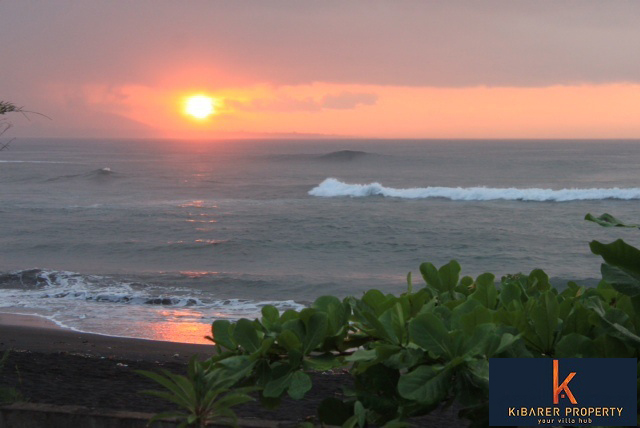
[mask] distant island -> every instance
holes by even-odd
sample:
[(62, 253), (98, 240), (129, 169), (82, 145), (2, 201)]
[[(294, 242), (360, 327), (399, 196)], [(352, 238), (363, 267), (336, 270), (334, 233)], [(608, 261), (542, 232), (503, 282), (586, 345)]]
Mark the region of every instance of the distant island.
[(338, 151), (332, 152), (316, 157), (321, 160), (340, 161), (351, 161), (363, 158), (369, 156), (375, 156), (374, 154), (363, 151), (345, 150)]

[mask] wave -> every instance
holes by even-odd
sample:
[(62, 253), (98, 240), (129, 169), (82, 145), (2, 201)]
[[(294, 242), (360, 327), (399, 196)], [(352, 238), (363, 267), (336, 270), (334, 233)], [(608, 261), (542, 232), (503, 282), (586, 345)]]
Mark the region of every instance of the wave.
[(36, 308), (50, 306), (52, 301), (61, 302), (89, 302), (183, 308), (187, 307), (202, 310), (211, 309), (224, 312), (233, 319), (233, 315), (258, 314), (263, 306), (272, 305), (282, 311), (289, 309), (301, 309), (305, 306), (291, 300), (279, 300), (257, 301), (246, 299), (219, 299), (208, 297), (195, 297), (195, 291), (182, 287), (163, 287), (150, 284), (117, 280), (106, 276), (92, 275), (85, 275), (73, 272), (38, 269), (34, 268), (20, 271), (0, 272), (0, 307)]
[(97, 181), (102, 181), (119, 176), (112, 169), (108, 167), (96, 169), (86, 173), (81, 174), (77, 174), (65, 175), (52, 178), (48, 179), (47, 182), (62, 181), (78, 179), (87, 179)]
[(607, 199), (630, 200), (640, 200), (640, 188), (574, 188), (566, 189), (520, 188), (462, 187), (391, 188), (383, 186), (377, 182), (366, 184), (350, 184), (342, 182), (334, 178), (328, 178), (307, 193), (312, 196), (323, 197), (360, 197), (379, 196), (408, 199), (442, 198), (451, 200), (468, 201), (508, 200), (519, 201), (549, 201), (560, 202), (586, 200), (602, 200)]

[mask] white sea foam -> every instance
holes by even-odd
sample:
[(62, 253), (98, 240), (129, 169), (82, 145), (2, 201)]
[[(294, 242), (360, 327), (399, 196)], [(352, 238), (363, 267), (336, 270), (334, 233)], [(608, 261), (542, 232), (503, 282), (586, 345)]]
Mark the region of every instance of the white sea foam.
[(299, 310), (306, 307), (292, 300), (219, 299), (212, 295), (182, 287), (128, 282), (106, 276), (88, 275), (64, 271), (32, 269), (28, 270), (0, 273), (0, 312), (37, 315), (48, 319), (63, 327), (80, 331), (110, 335), (162, 339), (143, 326), (167, 323), (186, 323), (209, 324), (216, 319), (256, 318), (261, 316), (262, 307), (273, 304), (280, 312), (290, 309)]
[(358, 197), (379, 196), (409, 199), (443, 198), (452, 200), (473, 201), (504, 200), (533, 201), (552, 201), (559, 202), (583, 200), (598, 200), (609, 199), (632, 200), (640, 199), (640, 188), (571, 188), (567, 189), (521, 188), (459, 187), (392, 188), (384, 186), (377, 182), (366, 184), (350, 184), (342, 182), (334, 178), (328, 178), (307, 193), (312, 196), (323, 197)]

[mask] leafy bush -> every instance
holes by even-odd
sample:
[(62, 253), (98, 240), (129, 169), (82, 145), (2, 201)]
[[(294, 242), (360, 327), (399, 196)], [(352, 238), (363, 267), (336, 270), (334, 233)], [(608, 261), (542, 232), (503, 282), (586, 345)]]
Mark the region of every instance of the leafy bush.
[[(345, 401), (330, 396), (318, 408), (318, 417), (322, 423), (347, 427), (363, 427), (370, 423), (388, 426), (404, 426), (409, 419), (455, 403), (462, 409), (459, 414), (475, 427), (488, 426), (489, 358), (623, 357), (637, 358), (640, 354), (640, 251), (618, 239), (612, 244), (590, 243), (592, 251), (603, 257), (603, 280), (594, 288), (585, 288), (571, 281), (562, 292), (551, 286), (547, 273), (537, 269), (530, 273), (504, 276), (497, 285), (493, 274), (485, 273), (475, 278), (460, 275), (460, 265), (454, 260), (438, 269), (430, 263), (422, 263), (420, 271), (425, 284), (415, 292), (410, 273), (407, 278), (408, 290), (398, 296), (375, 290), (367, 291), (361, 298), (325, 296), (319, 298), (307, 309), (279, 313), (274, 306), (264, 306), (261, 319), (232, 321), (218, 320), (212, 324), (212, 338), (219, 352), (209, 362), (215, 366), (242, 358), (250, 362), (237, 385), (254, 385), (259, 390), (262, 404), (275, 407), (285, 394), (299, 400), (313, 387), (309, 371), (347, 368), (353, 376), (354, 386), (345, 390)], [(624, 224), (606, 213), (598, 218), (588, 215), (587, 220), (618, 226)]]
[[(231, 407), (252, 400), (246, 393), (254, 389), (249, 387), (232, 389), (252, 367), (252, 363), (248, 359), (243, 357), (229, 358), (222, 363), (200, 362), (194, 356), (189, 363), (187, 377), (164, 371), (163, 375), (141, 370), (137, 372), (164, 386), (167, 391), (144, 391), (144, 393), (165, 399), (184, 409), (184, 412), (175, 411), (162, 413), (155, 416), (150, 422), (166, 417), (178, 417), (182, 420), (181, 427), (190, 426), (205, 427), (209, 422), (224, 423), (235, 425), (237, 418)], [(218, 418), (227, 418), (223, 420)]]

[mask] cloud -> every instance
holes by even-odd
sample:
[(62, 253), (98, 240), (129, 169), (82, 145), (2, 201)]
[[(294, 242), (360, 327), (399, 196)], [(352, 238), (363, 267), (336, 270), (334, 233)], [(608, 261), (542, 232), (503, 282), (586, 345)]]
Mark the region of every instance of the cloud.
[(336, 95), (330, 94), (317, 98), (310, 96), (306, 96), (278, 95), (272, 98), (258, 98), (248, 101), (241, 101), (230, 99), (224, 101), (225, 106), (234, 109), (245, 111), (294, 112), (318, 112), (322, 110), (349, 110), (365, 105), (375, 105), (378, 99), (378, 95), (371, 93), (357, 93), (344, 91)]
[[(150, 84), (176, 76), (191, 67), (207, 70), (207, 77), (197, 81), (222, 88), (228, 80), (281, 85), (298, 85), (316, 82), (401, 86), (461, 87), (476, 86), (542, 86), (583, 83), (640, 82), (640, 63), (637, 59), (637, 44), (640, 34), (637, 18), (640, 13), (640, 2), (609, 2), (586, 0), (579, 2), (502, 1), (498, 0), (435, 2), (400, 1), (296, 2), (277, 0), (262, 2), (239, 0), (231, 2), (196, 0), (188, 2), (115, 0), (109, 1), (86, 0), (81, 2), (0, 2), (0, 34), (5, 42), (0, 47), (2, 79), (0, 91), (4, 93), (22, 82), (33, 84), (43, 80), (76, 83)], [(185, 79), (185, 83), (194, 84), (194, 78)]]
[(241, 101), (230, 99), (224, 101), (225, 106), (244, 111), (259, 111), (282, 112), (310, 112), (322, 110), (320, 104), (311, 97), (298, 98), (289, 96), (278, 96), (274, 98), (259, 98), (248, 101)]
[(359, 93), (343, 92), (337, 95), (328, 95), (323, 98), (321, 104), (322, 108), (329, 109), (353, 109), (361, 105), (375, 105), (379, 97), (375, 94), (367, 93)]

